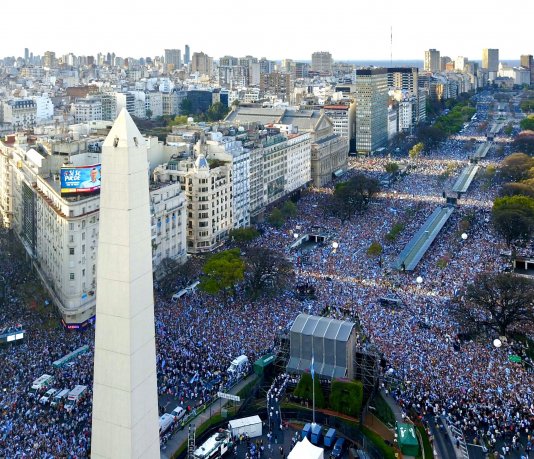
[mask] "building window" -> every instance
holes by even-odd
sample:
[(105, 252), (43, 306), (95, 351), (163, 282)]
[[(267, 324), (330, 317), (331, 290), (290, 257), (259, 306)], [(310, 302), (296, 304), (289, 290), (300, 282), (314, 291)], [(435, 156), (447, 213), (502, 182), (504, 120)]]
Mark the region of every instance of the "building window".
[(69, 278), (71, 279), (69, 280), (74, 280), (75, 277), (73, 276), (75, 276), (74, 273), (70, 273)]
[(70, 255), (74, 255), (74, 248), (70, 247), (72, 248), (69, 248), (69, 253)]

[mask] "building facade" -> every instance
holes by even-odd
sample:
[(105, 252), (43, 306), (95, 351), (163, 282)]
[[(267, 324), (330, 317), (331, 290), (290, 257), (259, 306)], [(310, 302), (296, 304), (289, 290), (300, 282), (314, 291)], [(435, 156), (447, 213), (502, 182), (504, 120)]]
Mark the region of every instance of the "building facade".
[(424, 58), (424, 70), (433, 73), (437, 73), (441, 71), (441, 66), (440, 51), (434, 49), (430, 49), (425, 51)]
[(373, 69), (360, 69), (356, 71), (355, 97), (356, 107), (356, 151), (360, 154), (369, 154), (377, 149), (386, 145), (388, 136), (388, 130), (387, 126), (388, 120), (387, 114), (388, 108), (387, 70), (383, 68), (377, 68)]

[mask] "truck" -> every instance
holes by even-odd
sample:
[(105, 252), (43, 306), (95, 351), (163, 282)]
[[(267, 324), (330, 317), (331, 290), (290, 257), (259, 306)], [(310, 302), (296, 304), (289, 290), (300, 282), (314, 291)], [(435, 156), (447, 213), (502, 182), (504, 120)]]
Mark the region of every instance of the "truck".
[(65, 399), (68, 395), (69, 391), (68, 389), (63, 389), (56, 393), (53, 397), (50, 403), (50, 405), (54, 407), (59, 405), (59, 403)]
[(54, 378), (52, 375), (44, 374), (35, 380), (34, 380), (29, 391), (30, 397), (34, 397), (43, 390), (50, 387), (54, 380)]
[(70, 413), (79, 402), (84, 395), (88, 387), (84, 385), (77, 385), (69, 392), (65, 406), (66, 411)]
[(341, 437), (339, 437), (334, 445), (334, 447), (331, 454), (331, 458), (332, 458), (336, 459), (341, 457), (344, 451), (345, 443), (345, 439)]
[(231, 373), (235, 374), (243, 372), (245, 367), (248, 362), (249, 361), (247, 356), (245, 355), (240, 355), (240, 356), (236, 358), (231, 362), (230, 366), (227, 371)]
[(194, 451), (193, 456), (194, 459), (210, 459), (222, 457), (232, 445), (231, 440), (231, 433), (227, 430), (219, 429), (219, 431), (210, 437), (198, 448)]

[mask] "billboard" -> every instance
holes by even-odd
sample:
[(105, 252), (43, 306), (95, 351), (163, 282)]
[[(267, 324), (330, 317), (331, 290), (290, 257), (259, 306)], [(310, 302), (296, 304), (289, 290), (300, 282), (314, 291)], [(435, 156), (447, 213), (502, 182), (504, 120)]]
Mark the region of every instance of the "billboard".
[(101, 170), (101, 166), (99, 163), (94, 165), (75, 167), (62, 167), (60, 172), (61, 188), (61, 193), (88, 193), (96, 191), (100, 189)]

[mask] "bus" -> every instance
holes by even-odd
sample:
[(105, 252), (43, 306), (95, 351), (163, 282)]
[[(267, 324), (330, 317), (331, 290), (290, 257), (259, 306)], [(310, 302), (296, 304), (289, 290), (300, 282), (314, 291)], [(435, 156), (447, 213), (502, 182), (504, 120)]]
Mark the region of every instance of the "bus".
[(53, 362), (53, 364), (52, 364), (54, 368), (60, 368), (77, 357), (79, 355), (88, 351), (89, 350), (89, 346), (88, 345), (84, 345), (61, 358)]

